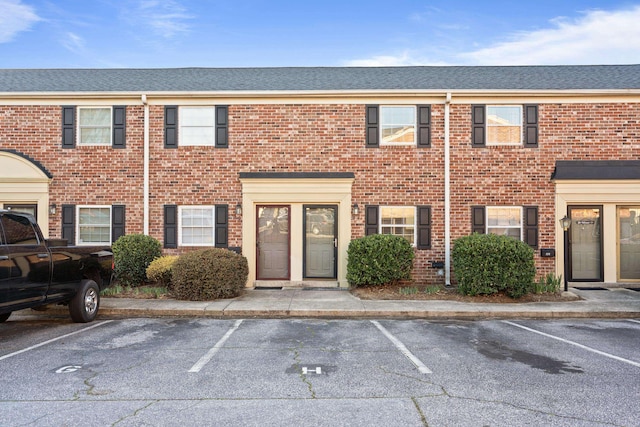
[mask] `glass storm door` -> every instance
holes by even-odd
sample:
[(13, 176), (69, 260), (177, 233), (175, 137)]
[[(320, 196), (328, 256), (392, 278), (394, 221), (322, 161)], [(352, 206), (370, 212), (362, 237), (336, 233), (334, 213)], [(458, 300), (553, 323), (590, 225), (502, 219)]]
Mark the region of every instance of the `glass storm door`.
[(337, 241), (337, 206), (333, 205), (329, 206), (324, 205), (320, 206), (305, 205), (304, 210), (304, 278), (323, 278), (336, 279)]
[(619, 265), (618, 276), (620, 281), (640, 281), (640, 206), (622, 207), (618, 208), (618, 223), (619, 235), (618, 241)]
[(602, 210), (600, 206), (576, 207), (569, 206), (569, 216), (572, 221), (569, 233), (570, 267), (570, 280), (575, 281), (603, 281), (602, 239), (601, 214)]
[(262, 280), (276, 279), (281, 280), (289, 280), (290, 276), (290, 240), (289, 231), (290, 219), (289, 215), (290, 211), (290, 206), (257, 206), (257, 279)]

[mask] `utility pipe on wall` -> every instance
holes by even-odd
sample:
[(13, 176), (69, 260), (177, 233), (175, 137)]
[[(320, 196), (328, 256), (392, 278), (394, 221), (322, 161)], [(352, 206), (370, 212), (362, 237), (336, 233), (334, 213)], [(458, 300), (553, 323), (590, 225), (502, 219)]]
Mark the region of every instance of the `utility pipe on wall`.
[(447, 91), (444, 109), (444, 213), (445, 249), (445, 286), (451, 286), (451, 248), (450, 209), (451, 211), (450, 200), (450, 121), (449, 117), (451, 98), (451, 93)]
[(150, 156), (149, 129), (149, 107), (146, 95), (142, 93), (141, 100), (144, 107), (144, 139), (143, 158), (144, 156), (143, 165), (143, 231), (144, 235), (149, 235), (149, 160)]

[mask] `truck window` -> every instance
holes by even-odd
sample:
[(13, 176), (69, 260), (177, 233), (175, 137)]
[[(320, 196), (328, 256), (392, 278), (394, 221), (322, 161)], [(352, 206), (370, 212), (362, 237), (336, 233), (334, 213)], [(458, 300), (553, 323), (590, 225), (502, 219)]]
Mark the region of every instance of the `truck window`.
[(1, 219), (6, 241), (6, 244), (13, 245), (37, 245), (39, 242), (37, 235), (30, 221), (26, 217), (10, 214), (3, 214)]

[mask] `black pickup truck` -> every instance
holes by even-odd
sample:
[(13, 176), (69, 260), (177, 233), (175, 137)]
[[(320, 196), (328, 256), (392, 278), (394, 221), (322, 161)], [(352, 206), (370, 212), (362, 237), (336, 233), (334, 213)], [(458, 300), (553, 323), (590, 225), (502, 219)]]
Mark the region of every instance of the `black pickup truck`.
[(5, 322), (13, 311), (29, 308), (38, 308), (50, 304), (67, 304), (73, 322), (90, 322), (96, 317), (100, 302), (100, 291), (110, 285), (113, 268), (113, 255), (109, 246), (102, 247), (90, 246), (68, 246), (63, 239), (44, 239), (40, 229), (32, 215), (13, 211), (0, 210), (0, 322)]

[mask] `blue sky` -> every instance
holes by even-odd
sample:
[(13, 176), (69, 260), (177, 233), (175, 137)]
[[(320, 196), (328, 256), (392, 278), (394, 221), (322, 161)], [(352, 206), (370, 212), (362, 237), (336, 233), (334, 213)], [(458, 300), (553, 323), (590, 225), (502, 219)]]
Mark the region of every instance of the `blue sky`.
[(414, 65), (524, 65), (559, 64), (621, 64), (640, 63), (640, 1), (540, 0), (534, 1), (422, 0), (367, 1), (331, 0), (316, 1), (242, 0), (0, 0), (0, 68), (77, 68), (339, 66)]

